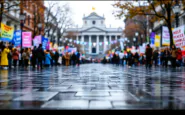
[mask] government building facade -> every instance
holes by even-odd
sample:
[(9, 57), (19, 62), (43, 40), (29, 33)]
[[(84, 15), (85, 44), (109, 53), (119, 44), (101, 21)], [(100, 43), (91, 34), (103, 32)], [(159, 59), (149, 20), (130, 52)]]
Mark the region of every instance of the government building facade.
[[(81, 28), (70, 28), (66, 30), (64, 36), (71, 32), (76, 34), (74, 34), (74, 38), (81, 43), (86, 43), (82, 45), (82, 49), (81, 50), (85, 52), (86, 55), (94, 56), (103, 54), (110, 48), (110, 44), (107, 44), (114, 40), (119, 40), (122, 36), (122, 28), (107, 28), (105, 24), (105, 20), (104, 16), (99, 16), (97, 13), (93, 12), (90, 15), (86, 16), (83, 17), (83, 24)], [(113, 21), (112, 23), (114, 23)]]

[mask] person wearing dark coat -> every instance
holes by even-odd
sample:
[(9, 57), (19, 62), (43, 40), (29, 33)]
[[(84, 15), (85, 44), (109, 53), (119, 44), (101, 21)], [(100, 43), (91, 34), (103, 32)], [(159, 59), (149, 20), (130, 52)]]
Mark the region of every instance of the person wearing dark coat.
[(43, 60), (45, 59), (45, 55), (44, 51), (42, 47), (42, 44), (39, 44), (39, 47), (37, 49), (37, 53), (38, 65), (40, 65), (40, 68), (43, 69)]
[(130, 50), (127, 54), (128, 58), (127, 57), (128, 61), (128, 65), (130, 69), (133, 63), (133, 55)]
[(59, 65), (58, 64), (59, 54), (57, 50), (54, 55), (55, 66)]
[(35, 45), (32, 51), (32, 55), (31, 60), (33, 69), (35, 69), (35, 67), (37, 60), (36, 62), (37, 58), (37, 50)]
[(71, 57), (73, 67), (74, 66), (76, 65), (76, 56), (74, 52), (73, 53)]
[(148, 43), (145, 54), (146, 56), (146, 70), (149, 66), (150, 69), (152, 65), (151, 62), (152, 64), (152, 59), (153, 53), (152, 49)]

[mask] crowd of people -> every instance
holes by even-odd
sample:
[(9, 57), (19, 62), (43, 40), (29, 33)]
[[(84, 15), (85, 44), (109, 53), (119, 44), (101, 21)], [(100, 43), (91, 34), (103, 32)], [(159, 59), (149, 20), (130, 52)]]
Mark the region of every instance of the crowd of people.
[[(55, 51), (51, 50), (43, 50), (42, 45), (41, 43), (37, 48), (35, 45), (33, 49), (29, 48), (22, 49), (21, 51), (13, 46), (12, 44), (0, 42), (0, 65), (2, 69), (10, 69), (15, 68), (18, 66), (27, 69), (29, 65), (31, 65), (33, 69), (38, 68), (43, 69), (43, 67), (57, 66), (60, 65), (59, 60), (61, 59), (62, 64), (66, 66), (72, 65), (75, 66), (75, 65), (79, 66), (80, 64), (80, 53), (78, 52), (74, 52), (70, 54), (67, 51), (66, 54), (59, 54), (59, 53), (56, 49)], [(61, 57), (63, 58), (60, 58)]]
[[(30, 64), (34, 70), (37, 66), (37, 68), (43, 69), (43, 67), (57, 66), (60, 65), (70, 66), (70, 65), (74, 66), (78, 66), (82, 63), (85, 63), (85, 58), (82, 59), (82, 57), (79, 51), (73, 52), (71, 53), (67, 52), (64, 54), (60, 54), (56, 49), (55, 51), (51, 50), (43, 50), (42, 45), (41, 43), (37, 48), (35, 45), (33, 49), (29, 48), (22, 49), (21, 51), (13, 46), (12, 44), (0, 42), (0, 65), (2, 69), (9, 69), (16, 68), (17, 66), (26, 68), (27, 69)], [(104, 57), (101, 61), (103, 63), (110, 63), (123, 66), (127, 64), (130, 69), (133, 66), (145, 65), (147, 69), (148, 68), (151, 68), (153, 64), (156, 67), (161, 65), (162, 66), (166, 67), (166, 68), (170, 66), (173, 68), (179, 67), (181, 66), (185, 66), (185, 58), (182, 54), (182, 52), (180, 48), (176, 48), (173, 44), (172, 49), (170, 49), (167, 47), (164, 49), (160, 49), (162, 50), (155, 49), (155, 50), (150, 47), (150, 45), (147, 45), (146, 49), (144, 54), (140, 53), (140, 54), (137, 52), (133, 53), (129, 51), (125, 53), (121, 51), (120, 53), (115, 53), (108, 58)], [(97, 62), (91, 58), (88, 62)]]
[(176, 68), (177, 67), (185, 66), (185, 58), (182, 54), (182, 52), (180, 48), (176, 48), (173, 44), (172, 49), (170, 49), (167, 47), (163, 49), (160, 50), (156, 49), (155, 50), (151, 48), (149, 44), (147, 46), (144, 54), (136, 52), (137, 53), (133, 53), (130, 51), (123, 53), (122, 51), (119, 53), (115, 53), (109, 58), (104, 57), (104, 58), (102, 61), (102, 63), (110, 63), (118, 65), (128, 65), (129, 68), (133, 67), (131, 66), (145, 65), (147, 69), (148, 68), (151, 68), (153, 64), (156, 67), (161, 65), (162, 66), (167, 68), (168, 67)]

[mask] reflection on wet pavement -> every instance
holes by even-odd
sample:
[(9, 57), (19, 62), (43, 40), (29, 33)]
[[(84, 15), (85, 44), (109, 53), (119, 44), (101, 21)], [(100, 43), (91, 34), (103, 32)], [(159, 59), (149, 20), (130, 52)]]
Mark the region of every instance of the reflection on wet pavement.
[(185, 68), (177, 69), (174, 70), (170, 69), (156, 68), (152, 68), (152, 70), (147, 70), (143, 67), (134, 67), (130, 69), (126, 67), (116, 66), (111, 65), (93, 64), (85, 64), (78, 67), (63, 67), (65, 66), (48, 68), (41, 71), (37, 70), (31, 70), (25, 71), (21, 69), (13, 70), (0, 70), (0, 109), (91, 109), (125, 109), (147, 109), (151, 110), (156, 109), (185, 109)]

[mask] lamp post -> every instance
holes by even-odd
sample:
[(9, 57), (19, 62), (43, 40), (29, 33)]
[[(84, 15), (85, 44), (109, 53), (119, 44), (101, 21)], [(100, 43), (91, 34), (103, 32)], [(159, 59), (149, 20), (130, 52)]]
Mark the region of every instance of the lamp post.
[(60, 38), (60, 39), (59, 42), (60, 40), (60, 45), (62, 45), (62, 38)]
[[(137, 38), (139, 34), (138, 32), (135, 32), (136, 39), (135, 42), (137, 42), (137, 39), (139, 38)], [(138, 43), (134, 44), (137, 45), (137, 44)]]
[(143, 39), (144, 35), (142, 33), (141, 38), (141, 47), (143, 43)]
[(24, 25), (24, 21), (26, 18), (25, 14), (21, 13), (20, 16), (20, 22), (21, 34), (21, 41), (20, 50), (22, 55), (22, 50), (21, 52), (22, 48), (22, 34)]
[[(149, 35), (151, 34), (152, 30), (153, 29), (149, 29), (149, 33), (151, 33)], [(151, 45), (151, 41), (149, 36), (149, 45), (150, 43)]]
[(127, 43), (128, 41), (128, 46), (130, 46), (130, 40), (128, 38)]
[(136, 38), (133, 38), (134, 44), (135, 47)]
[(160, 47), (162, 47), (162, 38), (163, 40), (162, 35), (162, 30), (163, 22), (164, 21), (160, 20), (160, 27), (161, 25), (160, 30), (161, 28), (160, 35), (161, 33), (160, 40)]
[(41, 33), (42, 27), (42, 23), (39, 23), (38, 26), (39, 32), (39, 36)]
[(176, 25), (177, 28), (179, 24), (178, 25), (178, 20), (179, 16), (178, 16), (181, 10), (180, 7), (179, 3), (178, 5), (178, 0), (175, 0), (176, 3), (173, 8), (173, 12), (175, 13)]

